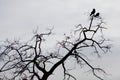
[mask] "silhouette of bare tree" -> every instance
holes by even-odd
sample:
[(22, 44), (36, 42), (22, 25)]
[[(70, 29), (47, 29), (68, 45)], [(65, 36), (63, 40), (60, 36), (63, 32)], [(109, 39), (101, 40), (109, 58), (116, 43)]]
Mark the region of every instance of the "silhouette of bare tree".
[[(80, 65), (84, 65), (82, 63), (84, 62), (90, 69), (91, 70), (93, 75), (98, 78), (98, 79), (103, 80), (103, 78), (99, 76), (96, 72), (97, 71), (104, 73), (106, 73), (103, 69), (99, 68), (97, 68), (91, 65), (86, 58), (88, 56), (83, 53), (82, 54), (82, 49), (86, 50), (86, 49), (90, 48), (90, 49), (95, 51), (93, 52), (99, 56), (100, 56), (100, 53), (99, 52), (103, 51), (103, 53), (105, 53), (110, 49), (110, 45), (105, 44), (108, 40), (104, 38), (104, 36), (102, 32), (103, 29), (107, 29), (102, 25), (104, 24), (101, 18), (96, 19), (96, 17), (94, 16), (90, 16), (93, 14), (95, 14), (95, 9), (93, 9), (89, 17), (90, 17), (90, 21), (89, 26), (82, 26), (81, 24), (77, 26), (76, 27), (70, 35), (64, 35), (65, 37), (65, 39), (57, 43), (57, 47), (58, 46), (60, 47), (55, 51), (49, 52), (45, 54), (43, 51), (42, 45), (46, 39), (46, 37), (49, 37), (52, 33), (52, 29), (49, 29), (48, 33), (42, 33), (40, 34), (36, 33), (29, 42), (23, 43), (19, 41), (13, 41), (6, 40), (0, 47), (0, 64), (1, 62), (0, 69), (0, 78), (4, 80), (43, 80), (47, 80), (49, 76), (53, 74), (56, 69), (57, 69), (60, 65), (63, 70), (64, 77), (63, 80), (70, 80), (71, 78), (75, 80), (77, 80), (75, 76), (74, 78), (74, 75), (70, 74), (68, 68), (67, 70), (66, 61), (71, 57), (75, 59), (76, 64)], [(99, 19), (99, 23), (94, 24), (92, 23)], [(63, 55), (63, 53), (59, 51), (61, 50), (65, 50), (65, 55)], [(48, 65), (51, 64), (51, 68), (50, 66), (48, 70), (47, 64)], [(11, 73), (9, 75), (5, 74), (7, 73)], [(88, 34), (90, 32), (93, 34)], [(57, 60), (55, 63), (54, 60)], [(98, 15), (96, 14), (96, 16), (100, 16)], [(98, 36), (100, 35), (101, 33), (101, 36)], [(52, 61), (53, 59), (53, 63)]]

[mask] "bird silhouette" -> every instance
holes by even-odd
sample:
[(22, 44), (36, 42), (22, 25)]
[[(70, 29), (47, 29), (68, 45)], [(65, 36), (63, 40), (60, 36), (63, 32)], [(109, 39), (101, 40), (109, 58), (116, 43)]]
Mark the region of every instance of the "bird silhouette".
[(90, 15), (91, 17), (94, 13), (95, 15), (96, 10), (94, 9), (93, 9)]
[(100, 13), (95, 13), (97, 14), (93, 17), (99, 17)]

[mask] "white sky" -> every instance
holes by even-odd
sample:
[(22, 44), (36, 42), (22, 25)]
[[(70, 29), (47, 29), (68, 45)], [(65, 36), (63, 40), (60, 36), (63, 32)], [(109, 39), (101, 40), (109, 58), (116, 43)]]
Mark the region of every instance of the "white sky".
[(85, 23), (86, 20), (87, 22), (87, 17), (86, 17), (93, 8), (97, 8), (95, 9), (100, 12), (106, 23), (106, 25), (108, 29), (105, 33), (107, 33), (105, 35), (113, 41), (113, 46), (112, 53), (106, 55), (101, 59), (102, 63), (101, 63), (105, 68), (111, 75), (108, 80), (120, 80), (120, 62), (119, 64), (120, 58), (120, 53), (119, 55), (120, 49), (119, 50), (120, 42), (120, 26), (119, 28), (120, 22), (120, 0), (0, 0), (0, 40), (4, 40), (7, 38), (12, 39), (16, 38), (25, 39), (32, 37), (33, 30), (37, 29), (38, 26), (40, 31), (44, 32), (46, 28), (50, 28), (54, 26), (54, 30), (58, 35), (58, 39), (60, 34), (61, 36), (63, 32), (68, 32), (71, 28), (72, 30), (74, 26), (80, 23)]

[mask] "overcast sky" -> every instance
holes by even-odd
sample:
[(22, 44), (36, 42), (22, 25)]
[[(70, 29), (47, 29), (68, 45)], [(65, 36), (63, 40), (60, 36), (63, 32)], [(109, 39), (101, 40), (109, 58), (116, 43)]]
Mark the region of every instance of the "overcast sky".
[(11, 39), (18, 38), (22, 38), (27, 39), (31, 37), (32, 37), (33, 30), (37, 29), (38, 26), (40, 32), (44, 32), (46, 28), (50, 28), (54, 26), (54, 30), (58, 36), (59, 39), (59, 35), (62, 35), (62, 33), (67, 32), (72, 29), (74, 28), (74, 26), (80, 23), (83, 24), (88, 21), (88, 18), (85, 16), (88, 16), (90, 11), (94, 8), (96, 8), (97, 11), (101, 13), (101, 15), (104, 19), (105, 22), (108, 29), (105, 33), (106, 36), (112, 40), (113, 46), (112, 53), (109, 54), (104, 56), (101, 60), (103, 67), (112, 75), (110, 75), (108, 80), (120, 80), (120, 52), (120, 48), (119, 50), (120, 42), (120, 0), (0, 0), (0, 39), (1, 41), (6, 39), (7, 38)]

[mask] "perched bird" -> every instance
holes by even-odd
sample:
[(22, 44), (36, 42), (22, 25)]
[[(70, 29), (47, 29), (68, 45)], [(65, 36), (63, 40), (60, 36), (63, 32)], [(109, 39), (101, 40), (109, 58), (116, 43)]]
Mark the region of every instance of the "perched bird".
[(95, 14), (96, 10), (94, 9), (93, 9), (90, 15), (90, 16), (94, 14)]
[(97, 14), (93, 17), (99, 17), (100, 13), (95, 13)]

